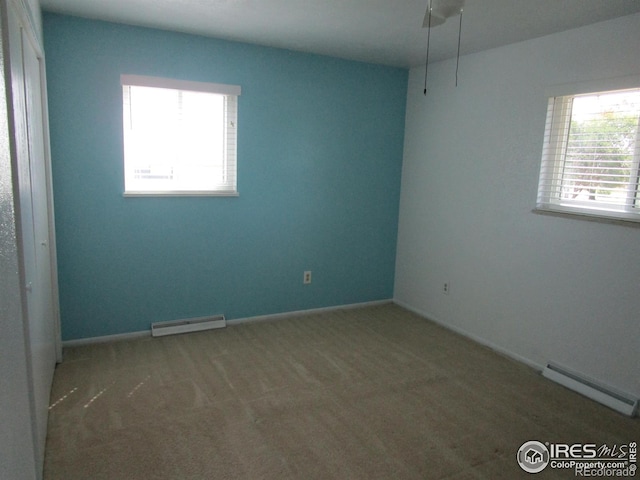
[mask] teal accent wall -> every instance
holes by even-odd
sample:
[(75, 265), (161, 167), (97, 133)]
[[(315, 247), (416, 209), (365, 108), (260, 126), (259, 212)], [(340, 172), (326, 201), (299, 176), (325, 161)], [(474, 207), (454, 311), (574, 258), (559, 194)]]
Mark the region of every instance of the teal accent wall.
[[(67, 340), (147, 330), (153, 322), (223, 313), (231, 319), (393, 298), (393, 289), (408, 72), (400, 69), (182, 34), (45, 13), (43, 20), (48, 89), (63, 340)], [(184, 197), (124, 198), (123, 191), (122, 99), (120, 75), (125, 73), (240, 85), (243, 93), (239, 99), (238, 198)], [(303, 285), (303, 270), (313, 271), (312, 285)]]

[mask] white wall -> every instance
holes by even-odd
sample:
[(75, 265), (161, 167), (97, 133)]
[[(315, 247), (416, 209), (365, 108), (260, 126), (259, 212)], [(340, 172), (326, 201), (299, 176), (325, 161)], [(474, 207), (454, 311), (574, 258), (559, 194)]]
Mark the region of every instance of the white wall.
[[(544, 91), (550, 86), (640, 73), (640, 15), (634, 15), (460, 58), (459, 86), (455, 88), (455, 62), (450, 60), (429, 66), (429, 93), (423, 97), (424, 67), (410, 71), (395, 289), (395, 301), (537, 367), (552, 360), (633, 395), (640, 395), (640, 228), (533, 214), (535, 202), (547, 101)], [(444, 281), (452, 284), (449, 296), (440, 292)]]

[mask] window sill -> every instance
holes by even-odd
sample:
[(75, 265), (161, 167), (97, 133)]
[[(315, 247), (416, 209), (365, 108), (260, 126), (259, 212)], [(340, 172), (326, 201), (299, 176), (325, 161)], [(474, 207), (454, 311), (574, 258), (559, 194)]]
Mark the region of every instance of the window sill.
[(175, 191), (171, 192), (167, 191), (131, 191), (129, 192), (124, 192), (123, 195), (125, 198), (132, 197), (238, 197), (239, 193), (236, 191)]
[(640, 220), (628, 220), (601, 216), (596, 214), (592, 214), (579, 212), (570, 212), (557, 210), (538, 208), (534, 208), (531, 213), (542, 215), (560, 217), (572, 219), (589, 221), (593, 222), (640, 228)]

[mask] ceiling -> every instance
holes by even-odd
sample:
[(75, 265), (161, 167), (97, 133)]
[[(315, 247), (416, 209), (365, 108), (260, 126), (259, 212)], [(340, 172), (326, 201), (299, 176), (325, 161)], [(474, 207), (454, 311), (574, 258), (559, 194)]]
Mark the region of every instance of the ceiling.
[[(421, 27), (428, 0), (115, 0), (39, 0), (44, 10), (91, 18), (189, 33), (399, 67), (411, 67), (423, 64), (426, 50), (426, 30)], [(640, 0), (467, 0), (464, 12), (461, 51), (463, 55), (634, 13), (640, 12)], [(457, 50), (458, 16), (431, 31), (430, 60), (436, 61), (454, 56)]]

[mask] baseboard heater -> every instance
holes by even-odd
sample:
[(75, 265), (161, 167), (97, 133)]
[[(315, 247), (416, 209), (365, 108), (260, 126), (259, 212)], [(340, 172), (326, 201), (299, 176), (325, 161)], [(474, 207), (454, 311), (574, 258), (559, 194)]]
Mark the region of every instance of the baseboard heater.
[(153, 337), (193, 332), (226, 327), (226, 321), (224, 315), (217, 315), (213, 316), (162, 322), (156, 322), (151, 324), (151, 332)]
[(549, 363), (542, 372), (543, 376), (623, 414), (632, 417), (636, 415), (638, 408), (638, 398), (633, 398), (631, 395), (617, 391), (607, 386), (602, 385), (564, 367)]

